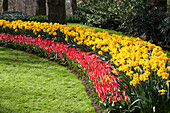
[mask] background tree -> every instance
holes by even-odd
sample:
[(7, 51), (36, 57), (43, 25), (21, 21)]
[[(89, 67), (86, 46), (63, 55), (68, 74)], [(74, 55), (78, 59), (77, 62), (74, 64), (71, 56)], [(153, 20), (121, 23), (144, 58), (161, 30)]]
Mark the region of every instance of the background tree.
[(71, 2), (72, 8), (72, 12), (74, 16), (76, 14), (77, 4), (77, 0), (72, 0)]
[(46, 0), (37, 0), (36, 14), (37, 15), (46, 15)]
[(65, 4), (65, 0), (48, 0), (48, 16), (49, 22), (53, 22), (54, 24), (54, 22), (62, 24), (66, 24), (66, 13)]
[(0, 0), (0, 12), (3, 12), (3, 0)]
[(8, 11), (8, 0), (3, 0), (3, 11)]

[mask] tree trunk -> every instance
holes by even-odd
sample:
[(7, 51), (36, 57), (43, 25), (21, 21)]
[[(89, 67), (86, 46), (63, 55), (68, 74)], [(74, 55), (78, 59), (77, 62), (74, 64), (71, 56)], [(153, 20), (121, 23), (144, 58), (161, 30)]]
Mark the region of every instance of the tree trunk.
[(3, 0), (3, 11), (8, 11), (8, 0)]
[(77, 5), (77, 1), (76, 0), (72, 0), (71, 2), (72, 8), (72, 12), (74, 16), (76, 13)]
[(0, 12), (3, 12), (3, 0), (0, 0)]
[(37, 0), (36, 14), (37, 15), (46, 15), (46, 0)]
[(163, 8), (159, 11), (163, 11), (166, 12), (167, 10), (167, 0), (148, 0), (148, 2), (152, 3), (158, 8)]
[(66, 13), (65, 4), (65, 0), (48, 0), (48, 16), (49, 22), (64, 24), (66, 24)]

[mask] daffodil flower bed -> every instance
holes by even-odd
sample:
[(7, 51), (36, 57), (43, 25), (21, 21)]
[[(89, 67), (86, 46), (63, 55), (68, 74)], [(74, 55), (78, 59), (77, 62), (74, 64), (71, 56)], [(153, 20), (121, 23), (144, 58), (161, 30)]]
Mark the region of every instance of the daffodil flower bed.
[[(144, 112), (146, 111), (153, 112), (153, 108), (159, 111), (159, 108), (166, 110), (168, 109), (166, 106), (170, 104), (169, 99), (169, 92), (170, 94), (169, 85), (170, 79), (169, 75), (170, 71), (170, 67), (168, 64), (169, 59), (166, 54), (163, 53), (162, 48), (153, 44), (149, 42), (144, 41), (139, 38), (127, 37), (128, 36), (122, 37), (123, 36), (114, 35), (110, 36), (106, 31), (95, 33), (95, 29), (86, 29), (79, 26), (75, 26), (71, 27), (66, 25), (62, 25), (57, 23), (49, 23), (29, 22), (24, 22), (20, 20), (11, 22), (3, 20), (0, 20), (0, 30), (4, 33), (8, 33), (18, 35), (25, 35), (35, 37), (40, 37), (43, 39), (51, 40), (64, 43), (69, 47), (73, 47), (82, 51), (90, 52), (88, 54), (97, 54), (104, 60), (110, 63), (109, 71), (112, 71), (108, 73), (103, 77), (107, 80), (104, 81), (110, 81), (112, 76), (120, 77), (120, 80), (117, 80), (118, 86), (122, 89), (126, 90), (129, 96), (132, 101), (130, 107), (127, 109), (139, 109)], [(97, 90), (99, 96), (104, 102), (106, 98), (101, 95), (100, 97), (100, 92), (107, 94), (105, 90), (109, 91), (111, 88), (103, 88), (102, 91)], [(87, 69), (86, 71), (91, 75), (90, 70), (93, 70), (94, 66), (92, 62), (92, 64), (87, 64), (92, 68), (83, 67)], [(101, 81), (100, 73), (99, 75), (95, 73), (91, 79), (97, 80), (96, 77), (100, 77)], [(51, 55), (48, 49), (47, 55)], [(109, 96), (108, 99), (113, 100)], [(128, 86), (128, 90), (125, 86), (124, 85)], [(121, 74), (119, 76), (117, 71)], [(120, 96), (119, 98), (121, 101), (122, 99)], [(60, 52), (57, 56), (61, 55)], [(117, 99), (114, 97), (115, 101)], [(130, 108), (132, 106), (136, 107)], [(45, 50), (47, 51), (47, 47)], [(123, 103), (120, 105), (124, 105)]]

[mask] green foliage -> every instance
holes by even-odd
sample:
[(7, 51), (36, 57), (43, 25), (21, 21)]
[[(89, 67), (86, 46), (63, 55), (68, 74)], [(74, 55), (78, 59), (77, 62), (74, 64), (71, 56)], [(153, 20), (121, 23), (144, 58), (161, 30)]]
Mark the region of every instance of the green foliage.
[(115, 0), (107, 2), (105, 1), (99, 1), (95, 2), (94, 0), (92, 1), (83, 1), (78, 8), (77, 12), (80, 16), (83, 23), (88, 25), (105, 28), (112, 29), (116, 29), (125, 33), (127, 33), (127, 31), (132, 31), (133, 25), (132, 12), (135, 8), (139, 6), (139, 4), (143, 2), (144, 1), (138, 0), (129, 0), (119, 1)]
[(167, 0), (167, 5), (170, 5), (170, 0)]
[(169, 51), (165, 51), (163, 52), (167, 54), (167, 57), (170, 57), (170, 52)]
[(8, 20), (9, 21), (21, 20), (26, 21), (31, 21), (44, 22), (48, 22), (48, 17), (46, 16), (30, 16), (20, 12), (12, 12), (8, 11), (6, 12), (0, 13), (0, 19)]
[(152, 4), (141, 4), (140, 7), (139, 7), (132, 12), (134, 12), (133, 19), (133, 29), (130, 31), (136, 36), (140, 36), (145, 33), (146, 35), (146, 40), (158, 45), (170, 45), (170, 31), (170, 13), (164, 12), (163, 12), (158, 9)]
[(19, 20), (28, 21), (29, 19), (28, 20), (29, 16), (23, 13), (19, 12), (12, 12), (8, 11), (6, 12), (0, 13), (0, 19), (8, 20), (9, 21)]
[(66, 16), (67, 23), (80, 23), (81, 22), (81, 18), (77, 15), (68, 15), (70, 16)]
[(48, 16), (30, 16), (29, 19), (29, 21), (33, 21), (42, 22), (48, 22)]
[[(121, 72), (121, 82), (119, 82), (119, 84), (123, 89), (127, 91), (128, 96), (130, 96), (131, 101), (129, 106), (132, 112), (134, 110), (143, 113), (147, 113), (145, 112), (152, 113), (150, 112), (163, 113), (169, 111), (170, 111), (170, 107), (169, 109), (170, 103), (169, 104), (170, 98), (170, 93), (169, 86), (166, 85), (166, 81), (165, 79), (161, 79), (161, 77), (157, 76), (155, 72), (152, 71), (150, 77), (149, 75), (149, 80), (142, 82), (139, 84), (135, 86), (131, 86), (130, 83), (130, 82), (132, 78), (126, 75), (125, 73)], [(159, 95), (161, 94), (157, 91), (161, 90), (166, 87), (168, 90), (166, 95)], [(121, 84), (124, 83), (130, 87), (127, 89)], [(160, 85), (161, 84), (163, 85)]]
[(94, 113), (95, 111), (91, 105), (91, 101), (87, 95), (84, 87), (74, 74), (70, 73), (66, 68), (58, 65), (57, 63), (48, 61), (47, 59), (40, 58), (34, 55), (19, 51), (3, 47), (0, 47), (0, 85), (0, 112), (4, 113), (15, 112), (17, 113), (22, 112), (24, 113), (29, 112), (42, 112), (55, 113), (57, 112), (66, 113), (70, 112), (77, 113), (85, 112), (90, 113)]
[(113, 3), (97, 1), (98, 2), (92, 1), (83, 1), (79, 6), (77, 10), (77, 14), (81, 17), (81, 21), (84, 25), (85, 24), (92, 26), (105, 28), (112, 29), (116, 29), (120, 23), (119, 22), (119, 18), (116, 12), (115, 8), (115, 4)]

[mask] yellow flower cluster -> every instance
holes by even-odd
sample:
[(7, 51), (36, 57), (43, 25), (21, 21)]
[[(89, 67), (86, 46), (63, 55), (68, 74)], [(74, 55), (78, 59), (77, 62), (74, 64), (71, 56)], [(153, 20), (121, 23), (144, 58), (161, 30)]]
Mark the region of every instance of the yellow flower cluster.
[(170, 67), (166, 67), (166, 65), (165, 65), (168, 61), (167, 55), (163, 53), (163, 52), (162, 48), (153, 44), (149, 42), (144, 41), (139, 38), (127, 37), (128, 36), (123, 37), (118, 35), (113, 34), (112, 36), (107, 33), (106, 31), (100, 32), (95, 33), (95, 29), (86, 29), (79, 26), (80, 25), (70, 27), (70, 26), (65, 25), (61, 25), (57, 23), (51, 24), (53, 23), (42, 23), (38, 22), (28, 21), (27, 22), (19, 20), (10, 22), (4, 20), (0, 20), (0, 24), (3, 28), (7, 28), (14, 29), (16, 32), (21, 29), (30, 30), (32, 30), (33, 33), (39, 37), (41, 37), (40, 31), (47, 33), (51, 35), (57, 36), (56, 30), (60, 30), (60, 32), (65, 34), (65, 41), (68, 41), (68, 36), (73, 38), (74, 42), (80, 45), (84, 44), (91, 47), (94, 51), (98, 50), (98, 54), (102, 55), (105, 52), (109, 53), (112, 57), (111, 60), (117, 67), (118, 65), (118, 70), (121, 71), (125, 72), (127, 76), (129, 76), (133, 78), (130, 84), (134, 86), (140, 83), (140, 81), (144, 81), (148, 80), (148, 79), (151, 74), (151, 72), (153, 72), (157, 75), (163, 79), (168, 79), (169, 75), (168, 71), (170, 71)]
[(20, 30), (31, 30), (33, 34), (39, 36), (37, 37), (41, 37), (42, 34), (38, 33), (41, 31), (45, 33), (49, 33), (47, 34), (57, 36), (56, 30), (60, 29), (59, 28), (63, 29), (64, 27), (64, 25), (61, 25), (57, 23), (52, 24), (51, 22), (50, 24), (45, 22), (45, 23), (36, 22), (32, 21), (31, 22), (29, 21), (23, 21), (19, 20), (10, 22), (5, 20), (0, 20), (0, 26), (3, 26), (3, 28), (8, 28), (16, 30), (14, 31), (16, 32)]
[[(126, 72), (126, 76), (127, 75), (133, 78), (133, 79), (130, 83), (130, 84), (135, 86), (135, 85), (140, 83), (140, 81), (144, 81), (148, 80), (152, 70), (156, 74), (163, 79), (168, 79), (169, 77), (169, 73), (167, 73), (167, 69), (170, 70), (170, 67), (167, 68), (165, 65), (168, 61), (169, 59), (165, 53), (164, 55), (162, 48), (151, 43), (146, 41), (144, 41), (139, 38), (128, 37), (126, 36), (124, 37), (113, 34), (111, 37), (106, 31), (95, 33), (95, 31), (89, 29), (83, 30), (81, 29), (84, 29), (79, 27), (77, 28), (82, 30), (77, 30), (77, 31), (80, 35), (80, 37), (76, 37), (76, 40), (78, 44), (84, 44), (88, 46), (92, 46), (92, 49), (95, 51), (97, 49), (102, 51), (98, 51), (98, 54), (102, 55), (104, 51), (105, 52), (109, 52), (112, 56), (111, 60), (114, 64), (118, 66), (119, 71), (121, 71)], [(131, 70), (136, 70), (134, 71)]]
[(126, 36), (124, 37), (113, 34), (111, 37), (106, 31), (95, 33), (95, 31), (90, 29), (86, 29), (79, 27), (76, 28), (80, 30), (76, 30), (80, 35), (80, 37), (76, 37), (75, 40), (76, 40), (78, 44), (84, 44), (88, 46), (91, 46), (94, 51), (98, 49), (98, 54), (102, 55), (104, 51), (105, 52), (109, 52), (112, 56), (111, 60), (114, 64), (118, 66), (119, 71), (127, 72), (126, 73), (126, 75), (131, 77), (133, 78), (130, 84), (134, 86), (137, 84), (140, 84), (140, 81), (144, 81), (148, 80), (150, 75), (152, 71), (157, 75), (163, 79), (168, 79), (170, 74), (166, 71), (169, 70), (170, 72), (170, 67), (166, 67), (165, 65), (168, 61), (169, 59), (165, 53), (164, 54), (162, 48), (151, 43), (146, 41), (144, 41), (139, 38), (128, 37)]

